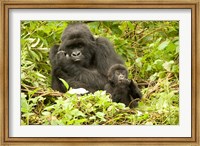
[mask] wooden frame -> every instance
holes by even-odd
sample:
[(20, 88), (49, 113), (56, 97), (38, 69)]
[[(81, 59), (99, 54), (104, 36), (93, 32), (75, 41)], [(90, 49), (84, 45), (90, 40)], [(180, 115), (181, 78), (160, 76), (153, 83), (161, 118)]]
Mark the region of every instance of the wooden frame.
[[(199, 37), (199, 0), (189, 1), (185, 0), (177, 1), (158, 1), (160, 2), (148, 1), (136, 2), (132, 0), (123, 1), (119, 0), (104, 0), (99, 0), (95, 2), (89, 0), (85, 1), (80, 0), (76, 1), (71, 0), (65, 1), (53, 1), (43, 0), (42, 2), (37, 0), (28, 1), (26, 0), (22, 1), (14, 0), (13, 1), (7, 0), (3, 0), (1, 3), (1, 40), (1, 47), (0, 51), (1, 57), (0, 64), (3, 69), (0, 73), (1, 74), (0, 79), (1, 86), (0, 90), (1, 104), (1, 126), (2, 132), (1, 137), (1, 141), (3, 145), (24, 144), (28, 145), (37, 143), (38, 145), (51, 144), (55, 145), (57, 143), (67, 144), (71, 145), (72, 143), (81, 145), (86, 144), (112, 145), (117, 144), (141, 144), (139, 145), (152, 144), (156, 145), (169, 144), (182, 145), (187, 143), (189, 145), (199, 145), (199, 125), (198, 121), (199, 119), (200, 109), (198, 105), (200, 104), (198, 87), (199, 83), (199, 78), (198, 74), (200, 70), (199, 65), (199, 55), (200, 50), (199, 45), (200, 40)], [(8, 19), (9, 9), (13, 8), (29, 8), (27, 9), (36, 8), (128, 8), (142, 8), (146, 9), (150, 8), (154, 8), (167, 9), (165, 8), (192, 9), (192, 74), (192, 138), (127, 138), (13, 138), (9, 137), (9, 118), (8, 113), (9, 107), (8, 103), (9, 99), (8, 80), (8, 65), (9, 67), (8, 58), (8, 41), (9, 43), (8, 34), (8, 26), (9, 24)]]

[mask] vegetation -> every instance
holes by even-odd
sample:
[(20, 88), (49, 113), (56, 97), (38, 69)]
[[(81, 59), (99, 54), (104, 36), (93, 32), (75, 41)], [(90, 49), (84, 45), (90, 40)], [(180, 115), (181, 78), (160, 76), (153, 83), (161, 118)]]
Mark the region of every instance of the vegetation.
[[(133, 109), (127, 108), (124, 104), (112, 102), (108, 94), (104, 91), (98, 91), (93, 94), (80, 95), (75, 93), (68, 92), (64, 94), (52, 90), (50, 86), (51, 78), (51, 68), (48, 57), (50, 48), (52, 45), (60, 43), (60, 37), (64, 28), (71, 22), (67, 21), (21, 21), (21, 87), (21, 124), (26, 125), (112, 125), (175, 125), (179, 124), (179, 25), (178, 21), (102, 21), (86, 22), (95, 36), (102, 36), (107, 38), (113, 43), (117, 53), (122, 56), (129, 71), (129, 78), (135, 80), (138, 84), (143, 94), (143, 99), (139, 102), (139, 106)], [(68, 86), (65, 82), (66, 88)]]

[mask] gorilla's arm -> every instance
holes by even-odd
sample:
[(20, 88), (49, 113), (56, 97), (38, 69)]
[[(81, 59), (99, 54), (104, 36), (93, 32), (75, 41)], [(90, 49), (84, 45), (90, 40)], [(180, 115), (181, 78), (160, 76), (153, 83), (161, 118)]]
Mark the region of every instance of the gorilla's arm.
[(132, 79), (129, 86), (130, 90), (130, 96), (134, 99), (138, 99), (139, 101), (142, 97), (142, 94), (140, 90), (137, 85), (137, 84), (134, 83)]
[(55, 45), (50, 49), (50, 53), (49, 56), (50, 62), (53, 68), (54, 67), (56, 66), (56, 55), (58, 51), (59, 45)]
[(65, 87), (61, 81), (58, 79), (60, 78), (64, 79), (67, 74), (66, 74), (62, 71), (61, 67), (57, 65), (56, 56), (56, 55), (58, 51), (59, 45), (54, 45), (50, 50), (49, 59), (50, 57), (50, 62), (52, 66), (52, 70), (51, 72), (52, 76), (51, 85), (52, 83), (52, 88), (55, 90), (57, 90), (61, 92), (66, 92), (66, 88)]

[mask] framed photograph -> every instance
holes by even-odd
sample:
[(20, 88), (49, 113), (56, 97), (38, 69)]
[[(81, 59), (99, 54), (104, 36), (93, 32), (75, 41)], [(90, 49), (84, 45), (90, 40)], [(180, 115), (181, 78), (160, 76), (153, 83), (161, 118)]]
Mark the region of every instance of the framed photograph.
[(198, 84), (199, 28), (199, 1), (164, 1), (160, 2), (146, 1), (137, 2), (133, 1), (75, 1), (52, 1), (48, 0), (34, 1), (2, 0), (1, 5), (1, 56), (1, 63), (2, 69), (0, 78), (1, 86), (1, 139), (2, 145), (14, 145), (18, 144), (31, 145), (61, 144), (66, 145), (118, 145), (127, 144), (144, 145), (148, 144), (159, 145), (199, 145), (199, 99)]

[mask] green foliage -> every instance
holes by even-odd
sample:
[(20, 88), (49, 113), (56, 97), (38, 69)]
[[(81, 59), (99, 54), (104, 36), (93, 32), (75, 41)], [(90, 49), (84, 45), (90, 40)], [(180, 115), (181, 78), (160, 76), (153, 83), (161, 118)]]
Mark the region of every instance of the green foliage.
[(54, 45), (52, 44), (56, 44), (60, 43), (60, 37), (64, 28), (66, 27), (67, 23), (62, 21), (58, 23), (59, 22), (53, 21), (25, 21), (21, 23), (21, 49), (22, 47), (21, 56), (21, 67), (22, 73), (21, 78), (22, 84), (24, 84), (35, 87), (41, 87), (41, 86), (45, 87), (50, 84), (50, 80), (49, 76), (51, 67), (49, 61), (48, 55), (49, 53), (49, 48)]
[[(62, 32), (67, 25), (73, 22), (67, 21), (21, 21), (21, 84), (22, 88), (21, 95), (21, 124), (26, 125), (33, 125), (31, 124), (43, 125), (124, 125), (128, 124), (133, 125), (175, 125), (179, 124), (179, 25), (178, 21), (96, 21), (86, 22), (95, 37), (102, 36), (107, 38), (112, 42), (117, 53), (122, 56), (129, 71), (129, 78), (135, 80), (138, 84), (143, 94), (143, 98), (139, 103), (138, 108), (130, 109), (121, 103), (116, 103), (111, 101), (110, 96), (103, 91), (98, 91), (93, 94), (86, 94), (82, 95), (75, 93), (68, 92), (64, 94), (54, 91), (50, 88), (51, 76), (51, 68), (48, 56), (50, 48), (55, 44), (59, 44)], [(64, 80), (60, 79), (68, 90), (69, 86)]]
[(68, 84), (64, 79), (60, 78), (58, 79), (61, 80), (61, 81), (64, 85), (67, 90), (69, 89), (69, 85)]
[[(93, 94), (87, 94), (82, 96), (78, 96), (75, 94), (71, 94), (73, 95), (66, 93), (63, 97), (59, 97), (56, 101), (55, 99), (55, 104), (45, 107), (43, 113), (42, 113), (44, 116), (40, 118), (43, 119), (43, 123), (47, 124), (58, 125), (83, 125), (81, 124), (87, 125), (108, 124), (112, 124), (112, 121), (109, 121), (109, 119), (112, 119), (115, 115), (117, 118), (118, 114), (117, 110), (127, 110), (128, 112), (128, 108), (124, 108), (124, 105), (113, 103), (112, 103), (110, 97), (109, 99), (109, 95), (106, 95), (105, 91), (98, 91)], [(49, 118), (54, 119), (49, 121)]]

